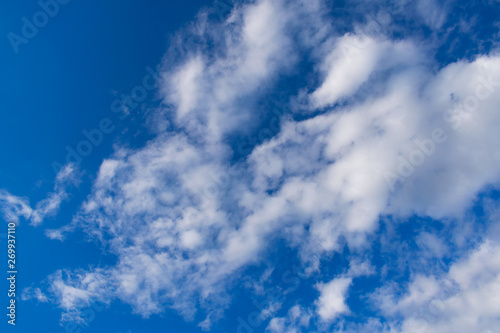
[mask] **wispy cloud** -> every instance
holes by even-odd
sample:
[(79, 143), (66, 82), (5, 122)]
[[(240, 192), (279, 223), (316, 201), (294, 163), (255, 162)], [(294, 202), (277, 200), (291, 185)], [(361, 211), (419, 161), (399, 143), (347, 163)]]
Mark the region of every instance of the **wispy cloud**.
[(79, 183), (79, 177), (77, 172), (73, 165), (68, 164), (57, 174), (54, 185), (54, 190), (48, 194), (46, 198), (38, 202), (34, 208), (32, 208), (27, 198), (15, 196), (4, 190), (0, 190), (0, 208), (6, 220), (11, 221), (18, 222), (20, 217), (30, 221), (31, 224), (35, 226), (41, 224), (46, 217), (51, 216), (57, 213), (61, 204), (68, 196), (67, 190), (68, 186), (74, 185)]

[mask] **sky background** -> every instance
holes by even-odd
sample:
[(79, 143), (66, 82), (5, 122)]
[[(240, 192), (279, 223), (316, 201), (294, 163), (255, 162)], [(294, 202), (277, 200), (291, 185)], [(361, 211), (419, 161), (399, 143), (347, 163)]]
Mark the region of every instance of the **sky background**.
[[(58, 5), (58, 11), (25, 43), (13, 47), (8, 34), (22, 35), (24, 20), (43, 10), (37, 0), (4, 4), (0, 16), (1, 41), (0, 84), (0, 216), (3, 221), (17, 221), (17, 323), (15, 329), (2, 320), (2, 332), (260, 332), (283, 333), (316, 332), (464, 332), (497, 333), (500, 322), (499, 151), (500, 99), (499, 2), (491, 0), (456, 1), (300, 0), (218, 1), (73, 1)], [(95, 131), (106, 120), (112, 127), (82, 160), (67, 160), (68, 150), (76, 150), (86, 138), (82, 131)], [(123, 98), (141, 92), (147, 93), (137, 103)], [(6, 224), (0, 232), (0, 246), (6, 250)], [(9, 290), (5, 279), (1, 290)]]

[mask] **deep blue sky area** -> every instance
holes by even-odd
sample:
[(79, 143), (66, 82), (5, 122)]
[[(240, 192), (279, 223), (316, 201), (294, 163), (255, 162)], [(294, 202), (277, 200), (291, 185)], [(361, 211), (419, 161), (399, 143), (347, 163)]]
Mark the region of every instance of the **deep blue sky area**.
[[(1, 133), (2, 151), (6, 151), (0, 172), (7, 188), (14, 184), (27, 195), (27, 191), (34, 191), (33, 184), (41, 184), (52, 179), (53, 173), (51, 165), (53, 161), (64, 161), (66, 154), (65, 145), (73, 147), (82, 139), (81, 130), (96, 128), (102, 118), (117, 116), (110, 111), (110, 105), (118, 93), (129, 93), (131, 88), (140, 83), (146, 74), (146, 66), (156, 67), (168, 47), (168, 36), (194, 17), (201, 6), (208, 4), (204, 1), (187, 1), (183, 2), (149, 1), (142, 2), (130, 1), (115, 2), (87, 1), (72, 1), (61, 6), (57, 15), (53, 18), (27, 43), (19, 45), (19, 54), (15, 53), (7, 38), (2, 38), (1, 90), (2, 108), (10, 112), (2, 112)], [(1, 14), (1, 30), (4, 37), (9, 31), (19, 34), (23, 25), (21, 17), (31, 17), (41, 9), (35, 0), (26, 2), (5, 4)], [(83, 163), (91, 164), (94, 157), (108, 151), (112, 141), (108, 136), (103, 145)], [(36, 164), (38, 172), (30, 172)], [(19, 180), (20, 173), (26, 176)]]

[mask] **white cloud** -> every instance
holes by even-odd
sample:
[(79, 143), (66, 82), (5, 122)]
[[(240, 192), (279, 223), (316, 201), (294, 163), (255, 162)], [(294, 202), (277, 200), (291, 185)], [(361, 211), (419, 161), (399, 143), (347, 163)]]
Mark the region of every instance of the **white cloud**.
[(389, 42), (381, 37), (377, 38), (367, 35), (347, 34), (337, 40), (334, 50), (328, 56), (323, 66), (326, 70), (327, 74), (321, 86), (310, 95), (311, 103), (315, 108), (319, 108), (332, 105), (341, 100), (351, 96), (359, 90), (363, 83), (367, 82), (370, 77), (376, 71), (385, 70), (388, 63), (392, 68), (401, 62), (406, 63), (418, 63), (420, 60), (420, 55), (418, 49), (411, 43), (406, 42), (394, 43)]
[(74, 166), (69, 164), (62, 168), (56, 176), (53, 192), (49, 193), (46, 198), (38, 202), (34, 208), (31, 207), (28, 199), (15, 196), (4, 190), (0, 190), (0, 208), (6, 220), (10, 222), (11, 221), (18, 222), (20, 216), (27, 220), (30, 220), (32, 225), (36, 226), (42, 223), (47, 216), (52, 216), (57, 213), (61, 204), (67, 197), (67, 188), (71, 185), (78, 184), (79, 180), (77, 173)]
[(19, 217), (23, 217), (28, 220), (32, 213), (32, 209), (27, 198), (23, 198), (12, 195), (6, 191), (2, 190), (0, 192), (0, 198), (2, 213), (5, 219), (9, 222), (18, 222)]
[(103, 276), (98, 273), (88, 273), (84, 272), (76, 274), (68, 271), (63, 271), (59, 270), (50, 277), (51, 291), (57, 298), (60, 303), (61, 307), (67, 310), (73, 310), (77, 309), (83, 305), (88, 306), (93, 298), (98, 300), (106, 284)]
[(344, 278), (337, 278), (327, 283), (318, 284), (316, 287), (320, 292), (320, 296), (316, 302), (317, 312), (322, 321), (330, 322), (342, 315), (349, 313), (350, 311), (346, 303), (346, 301), (348, 290), (352, 283), (352, 279), (343, 277)]
[(26, 289), (25, 287), (21, 295), (21, 299), (24, 301), (29, 301), (27, 300), (35, 299), (39, 302), (44, 303), (48, 302), (48, 299), (46, 295), (42, 292), (40, 288), (35, 288), (27, 287)]
[(302, 329), (308, 329), (312, 315), (312, 314), (309, 310), (305, 309), (298, 305), (295, 305), (289, 309), (286, 317), (276, 317), (271, 319), (266, 329), (266, 332), (275, 333), (297, 333), (302, 331)]
[(366, 276), (370, 276), (374, 274), (375, 272), (375, 268), (371, 265), (369, 261), (363, 261), (359, 258), (354, 258), (350, 263), (349, 272), (348, 270), (347, 276), (354, 278), (359, 277)]

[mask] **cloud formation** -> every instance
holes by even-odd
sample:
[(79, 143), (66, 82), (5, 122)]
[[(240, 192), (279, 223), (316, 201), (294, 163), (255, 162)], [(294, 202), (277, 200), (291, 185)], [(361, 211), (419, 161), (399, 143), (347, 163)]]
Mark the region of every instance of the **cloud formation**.
[[(76, 312), (96, 297), (105, 303), (116, 298), (131, 305), (134, 312), (145, 317), (173, 308), (189, 320), (201, 309), (207, 313), (205, 324), (220, 316), (231, 299), (228, 286), (248, 267), (261, 261), (273, 240), (284, 240), (288, 247), (295, 249), (307, 275), (321, 274), (321, 259), (347, 247), (353, 256), (351, 272), (317, 284), (318, 298), (308, 309), (294, 305), (285, 317), (272, 318), (267, 329), (272, 332), (299, 332), (313, 322), (329, 327), (350, 313), (347, 301), (350, 287), (358, 277), (374, 274), (370, 264), (356, 258), (368, 250), (383, 218), (402, 220), (415, 216), (461, 222), (482, 190), (499, 185), (500, 101), (500, 57), (496, 52), (438, 67), (433, 56), (434, 39), (429, 46), (416, 38), (390, 38), (397, 27), (381, 14), (375, 30), (369, 26), (375, 21), (366, 15), (354, 25), (336, 29), (322, 1), (286, 1), (263, 0), (237, 6), (223, 23), (213, 23), (205, 18), (193, 33), (205, 42), (186, 51), (182, 62), (165, 57), (162, 78), (163, 107), (160, 111), (172, 119), (173, 128), (138, 149), (120, 148), (102, 163), (90, 194), (70, 225), (50, 232), (49, 237), (63, 239), (65, 233), (80, 227), (117, 257), (116, 265), (75, 272), (57, 272), (49, 278), (51, 294), (67, 313)], [(469, 332), (497, 328), (497, 300), (478, 301), (490, 290), (498, 290), (497, 244), (486, 241), (440, 276), (416, 275), (402, 297), (394, 296), (390, 282), (373, 295), (381, 304), (379, 311), (389, 319), (387, 324), (376, 318), (341, 328), (346, 332), (418, 332), (412, 309), (430, 305), (444, 285), (455, 292), (438, 300), (445, 305), (435, 322), (427, 323), (427, 332)], [(298, 87), (279, 102), (286, 107), (277, 134), (256, 144), (248, 155), (235, 153), (230, 138), (245, 136), (273, 111), (258, 109), (268, 90), (277, 89), (282, 78), (297, 80)], [(5, 214), (30, 218), (35, 225), (58, 207), (66, 192), (56, 185), (54, 193), (32, 210), (26, 200), (4, 194)], [(446, 22), (446, 6), (429, 15), (427, 1), (417, 1), (417, 13), (436, 33)], [(445, 256), (446, 248), (434, 234), (422, 232), (417, 239), (429, 256)], [(297, 78), (304, 62), (310, 62), (307, 80)], [(477, 305), (467, 318), (462, 315), (468, 304)], [(445, 324), (456, 319), (456, 327)], [(416, 15), (403, 9), (405, 16)], [(480, 266), (475, 259), (485, 259)]]

